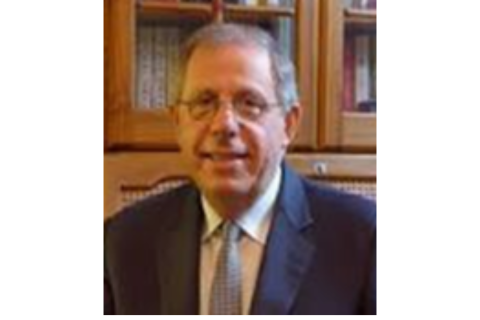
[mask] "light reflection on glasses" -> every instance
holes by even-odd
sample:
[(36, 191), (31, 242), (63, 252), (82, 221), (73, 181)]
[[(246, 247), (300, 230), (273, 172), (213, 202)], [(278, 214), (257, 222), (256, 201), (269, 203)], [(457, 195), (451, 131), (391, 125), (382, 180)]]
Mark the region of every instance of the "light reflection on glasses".
[[(277, 103), (267, 103), (261, 98), (253, 96), (240, 95), (232, 99), (229, 104), (232, 108), (236, 116), (245, 120), (256, 120), (274, 107), (281, 106)], [(180, 101), (180, 105), (186, 106), (191, 117), (196, 120), (207, 121), (212, 120), (215, 116), (220, 108), (224, 103), (219, 99), (217, 95), (207, 95), (209, 94), (190, 100)]]

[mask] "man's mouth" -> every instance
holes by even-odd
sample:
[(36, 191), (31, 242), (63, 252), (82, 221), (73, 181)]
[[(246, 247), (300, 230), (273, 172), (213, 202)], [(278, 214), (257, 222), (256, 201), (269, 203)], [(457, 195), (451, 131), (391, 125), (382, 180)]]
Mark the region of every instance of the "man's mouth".
[(201, 152), (200, 154), (203, 159), (205, 159), (217, 162), (227, 161), (244, 160), (248, 158), (248, 154), (243, 152)]

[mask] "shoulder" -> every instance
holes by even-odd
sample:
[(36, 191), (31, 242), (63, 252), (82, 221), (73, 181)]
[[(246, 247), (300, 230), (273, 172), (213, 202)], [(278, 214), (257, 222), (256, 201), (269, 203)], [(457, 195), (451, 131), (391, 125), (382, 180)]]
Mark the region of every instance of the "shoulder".
[(182, 206), (187, 200), (196, 194), (196, 190), (192, 185), (188, 184), (161, 194), (151, 196), (144, 199), (124, 208), (104, 223), (104, 234), (105, 238), (128, 234), (133, 235), (143, 235), (159, 231), (163, 228), (167, 227), (176, 213), (180, 211)]
[(358, 230), (368, 230), (369, 233), (375, 230), (376, 226), (376, 205), (375, 201), (356, 195), (341, 191), (323, 183), (311, 180), (300, 175), (293, 170), (286, 164), (284, 167), (280, 200), (281, 206), (288, 212), (296, 212), (290, 218), (306, 221), (311, 220), (317, 226), (328, 226), (338, 230), (342, 230), (348, 232), (354, 232)]
[(310, 212), (315, 220), (328, 222), (347, 227), (361, 228), (370, 232), (376, 229), (376, 202), (368, 198), (339, 190), (327, 185), (309, 180), (303, 179), (305, 193), (308, 200)]

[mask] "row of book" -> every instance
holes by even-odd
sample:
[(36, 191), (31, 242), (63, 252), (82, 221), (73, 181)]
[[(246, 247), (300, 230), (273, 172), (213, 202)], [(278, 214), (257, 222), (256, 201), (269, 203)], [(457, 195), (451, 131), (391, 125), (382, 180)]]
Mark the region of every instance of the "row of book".
[(187, 35), (187, 31), (179, 27), (158, 25), (144, 25), (137, 28), (136, 47), (136, 107), (143, 109), (149, 109), (162, 108), (175, 102), (178, 78), (178, 68), (180, 56), (180, 44)]
[(343, 2), (344, 8), (359, 9), (363, 9), (376, 10), (376, 0), (343, 0)]
[(345, 41), (344, 50), (343, 79), (343, 107), (344, 111), (376, 112), (376, 36), (367, 34), (354, 34), (346, 37)]

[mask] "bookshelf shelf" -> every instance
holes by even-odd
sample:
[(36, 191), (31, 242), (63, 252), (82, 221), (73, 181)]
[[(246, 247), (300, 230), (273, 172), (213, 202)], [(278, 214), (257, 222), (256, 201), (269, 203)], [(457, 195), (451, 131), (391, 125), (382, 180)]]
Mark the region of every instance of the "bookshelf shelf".
[[(192, 3), (172, 2), (163, 2), (155, 0), (145, 0), (137, 3), (137, 11), (140, 16), (144, 17), (148, 17), (152, 16), (157, 17), (166, 17), (171, 18), (175, 16), (182, 17), (211, 19), (213, 15), (211, 4)], [(257, 19), (263, 19), (283, 17), (295, 17), (295, 11), (293, 8), (277, 6), (257, 6), (235, 5), (229, 4), (225, 6), (225, 14), (227, 18), (240, 19), (246, 19), (250, 18)]]
[(183, 18), (187, 17), (189, 18), (212, 19), (212, 12), (211, 5), (207, 4), (188, 3), (174, 2), (164, 2), (153, 0), (145, 0), (137, 3), (137, 12), (140, 17), (151, 17), (151, 16), (163, 18), (164, 17), (170, 18), (175, 17)]
[(240, 19), (246, 19), (250, 18), (257, 19), (263, 19), (285, 17), (295, 17), (295, 10), (292, 8), (283, 7), (265, 6), (256, 6), (234, 5), (226, 5), (226, 14), (227, 18)]
[(349, 9), (344, 9), (344, 20), (346, 25), (349, 26), (368, 27), (376, 28), (376, 10), (365, 10), (353, 9), (347, 8)]

